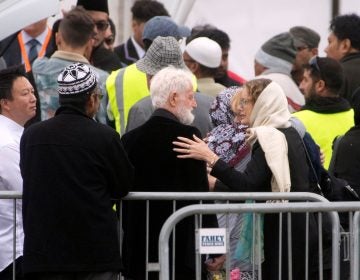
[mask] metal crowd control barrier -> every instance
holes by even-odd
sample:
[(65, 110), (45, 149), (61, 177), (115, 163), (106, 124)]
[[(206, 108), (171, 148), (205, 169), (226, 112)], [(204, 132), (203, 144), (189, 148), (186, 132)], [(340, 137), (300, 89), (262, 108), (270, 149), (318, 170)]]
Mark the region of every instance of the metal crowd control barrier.
[[(169, 280), (169, 248), (168, 241), (173, 227), (181, 220), (186, 217), (197, 214), (234, 213), (250, 212), (261, 213), (280, 213), (289, 212), (293, 213), (306, 212), (330, 212), (332, 224), (332, 280), (338, 280), (340, 276), (340, 263), (339, 254), (340, 230), (339, 218), (336, 212), (360, 211), (360, 202), (318, 202), (308, 203), (301, 202), (297, 203), (278, 203), (270, 204), (266, 203), (248, 204), (206, 205), (195, 205), (187, 206), (177, 211), (170, 216), (164, 224), (159, 237), (159, 256), (160, 280)], [(354, 229), (353, 234), (353, 242), (354, 258), (352, 266), (352, 279), (359, 279), (359, 212), (356, 212), (354, 217), (353, 224)], [(200, 279), (198, 274), (196, 279)]]
[[(170, 226), (174, 226), (180, 219), (179, 214), (183, 217), (194, 214), (254, 212), (255, 213), (279, 213), (288, 212), (288, 206), (291, 212), (314, 212), (318, 211), (323, 212), (331, 211), (330, 213), (333, 224), (332, 233), (332, 270), (333, 280), (339, 279), (339, 242), (340, 238), (339, 227), (339, 217), (335, 211), (360, 211), (360, 203), (329, 203), (324, 197), (311, 193), (227, 193), (164, 193), (142, 192), (140, 193), (131, 193), (123, 200), (146, 201), (148, 206), (151, 201), (161, 200), (174, 201), (189, 200), (200, 201), (204, 200), (237, 201), (253, 200), (257, 201), (276, 200), (307, 201), (311, 201), (311, 203), (305, 203), (301, 202), (281, 204), (263, 204), (259, 203), (253, 204), (237, 204), (207, 205), (195, 204), (179, 210), (170, 217), (165, 224), (161, 233), (159, 243), (159, 249), (161, 245), (159, 257), (159, 263), (147, 263), (147, 271), (158, 271), (163, 279), (167, 279), (169, 270), (167, 241), (171, 232)], [(359, 264), (359, 213), (355, 214), (353, 221), (354, 236), (353, 234), (351, 241), (352, 264)], [(17, 199), (22, 199), (22, 192), (0, 191), (0, 199), (14, 199), (14, 207)], [(359, 265), (351, 265), (352, 279), (359, 279)], [(15, 259), (16, 213), (14, 208), (14, 239), (13, 246), (14, 250), (13, 259)], [(13, 269), (13, 279), (15, 279), (15, 266)], [(192, 214), (188, 212), (190, 208)]]
[[(13, 229), (14, 227), (13, 234), (13, 262), (15, 265), (16, 253), (16, 200), (18, 199), (22, 199), (22, 192), (10, 191), (0, 191), (0, 199), (13, 199), (13, 218), (14, 216), (13, 223)], [(12, 279), (15, 279), (15, 270), (16, 268), (14, 264), (13, 266), (12, 275)]]
[(353, 236), (351, 246), (353, 254), (352, 263), (351, 261), (352, 280), (359, 279), (359, 264), (360, 266), (359, 259), (360, 250), (359, 245), (359, 234), (360, 234), (359, 230), (360, 216), (360, 212), (356, 212), (354, 215), (353, 220)]
[[(220, 193), (216, 192), (208, 193), (171, 193), (173, 192), (165, 193), (142, 192), (138, 193), (130, 193), (124, 200), (147, 200), (147, 213), (148, 213), (150, 201), (167, 200), (177, 201), (186, 200), (203, 201), (201, 200), (232, 201), (238, 201), (253, 200), (257, 201), (280, 200), (303, 201), (318, 201), (329, 202), (325, 198), (313, 193), (273, 193), (269, 192), (259, 193), (240, 193), (230, 192)], [(148, 245), (149, 241), (147, 235), (146, 240), (146, 275), (145, 279), (148, 280), (148, 272), (156, 272), (160, 270), (159, 263), (150, 263), (148, 260)], [(339, 258), (339, 246), (334, 246), (332, 252), (335, 258)], [(338, 221), (338, 215), (332, 212), (332, 216)], [(146, 232), (148, 233), (148, 217), (147, 218)], [(338, 233), (336, 241), (340, 239), (339, 234)], [(227, 272), (229, 272), (229, 267), (226, 268)], [(174, 258), (174, 250), (173, 252), (173, 260)]]

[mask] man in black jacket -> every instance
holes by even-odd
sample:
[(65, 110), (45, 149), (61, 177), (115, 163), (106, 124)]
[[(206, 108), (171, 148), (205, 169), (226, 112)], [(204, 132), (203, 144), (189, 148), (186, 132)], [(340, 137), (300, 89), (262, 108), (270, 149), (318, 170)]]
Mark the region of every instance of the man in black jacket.
[(331, 20), (330, 27), (331, 32), (328, 37), (328, 45), (325, 50), (327, 56), (340, 62), (344, 70), (345, 79), (340, 94), (352, 104), (352, 99), (354, 91), (360, 86), (360, 79), (358, 78), (360, 74), (360, 17), (355, 14), (348, 14), (344, 15), (340, 15)]
[(23, 135), (20, 145), (20, 166), (23, 179), (23, 220), (25, 237), (24, 244), (24, 273), (30, 274), (36, 279), (116, 279), (117, 273), (121, 268), (116, 214), (112, 208), (112, 199), (119, 199), (127, 194), (131, 185), (133, 170), (120, 141), (119, 135), (111, 128), (96, 122), (93, 118), (98, 109), (101, 97), (96, 75), (87, 65), (76, 63), (67, 66), (58, 77), (58, 88), (60, 107), (53, 118), (33, 125)]
[[(196, 107), (196, 103), (193, 90), (191, 72), (173, 67), (166, 67), (158, 72), (151, 80), (150, 91), (153, 105), (155, 110), (150, 119), (142, 125), (127, 133), (122, 137), (122, 141), (131, 161), (135, 168), (134, 191), (159, 192), (205, 192), (209, 191), (205, 162), (197, 161), (192, 159), (186, 160), (179, 159), (174, 151), (172, 142), (179, 136), (190, 137), (194, 135), (201, 137), (198, 129), (189, 125), (193, 122), (194, 116), (191, 111)], [(145, 228), (146, 210), (144, 202), (126, 201), (124, 224), (124, 248), (123, 255), (126, 265), (126, 276), (134, 280), (145, 280), (145, 266), (146, 238)], [(176, 227), (175, 279), (195, 279), (195, 233), (194, 218), (190, 217), (179, 223)], [(173, 211), (173, 203), (166, 201), (156, 201), (150, 203), (149, 238), (149, 262), (155, 262), (157, 258), (157, 242), (161, 227)], [(203, 227), (217, 227), (217, 221), (215, 216), (205, 215), (203, 219)], [(195, 202), (181, 201), (176, 204), (177, 209)], [(158, 275), (149, 274), (149, 279), (158, 279)]]
[(134, 4), (131, 9), (132, 17), (131, 25), (132, 29), (132, 36), (124, 43), (114, 48), (114, 52), (119, 56), (120, 60), (124, 67), (131, 64), (135, 62), (144, 56), (145, 52), (144, 45), (142, 38), (144, 27), (146, 22), (152, 18), (156, 16), (169, 16), (168, 12), (163, 5), (163, 4), (157, 1), (137, 0)]

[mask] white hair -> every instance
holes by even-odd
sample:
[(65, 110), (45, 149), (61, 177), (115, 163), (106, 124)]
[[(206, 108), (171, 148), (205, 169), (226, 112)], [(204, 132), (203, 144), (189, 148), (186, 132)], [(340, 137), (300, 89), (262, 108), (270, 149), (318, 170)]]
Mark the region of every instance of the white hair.
[(187, 70), (176, 68), (172, 66), (169, 66), (159, 71), (152, 79), (150, 83), (150, 93), (152, 101), (153, 106), (155, 109), (164, 107), (171, 93), (174, 92), (181, 94), (193, 87), (192, 82), (192, 74)]

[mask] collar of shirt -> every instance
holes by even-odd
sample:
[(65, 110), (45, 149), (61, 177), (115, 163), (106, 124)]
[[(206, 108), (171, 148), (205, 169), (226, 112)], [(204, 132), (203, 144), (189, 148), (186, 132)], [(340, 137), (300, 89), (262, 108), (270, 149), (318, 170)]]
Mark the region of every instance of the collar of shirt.
[(135, 39), (131, 36), (131, 39), (137, 53), (139, 58), (142, 58), (145, 54), (145, 50), (137, 43)]
[(32, 37), (27, 33), (23, 30), (21, 32), (23, 39), (24, 45), (25, 43), (26, 52), (29, 53), (30, 46), (27, 44), (30, 40), (35, 39), (40, 43), (37, 46), (37, 51), (39, 52), (41, 49), (42, 45), (43, 45), (46, 38), (46, 36), (48, 32), (48, 27), (46, 27), (46, 28), (41, 34), (34, 38)]

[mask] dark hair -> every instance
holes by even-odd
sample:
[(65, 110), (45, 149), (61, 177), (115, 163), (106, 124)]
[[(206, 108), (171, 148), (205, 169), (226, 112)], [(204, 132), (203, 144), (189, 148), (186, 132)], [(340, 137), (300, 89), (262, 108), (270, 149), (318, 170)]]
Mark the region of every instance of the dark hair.
[(330, 29), (339, 40), (349, 39), (352, 47), (358, 50), (360, 50), (360, 17), (357, 15), (353, 13), (354, 14), (341, 15), (336, 17), (332, 19), (330, 25)]
[(133, 19), (141, 22), (145, 22), (152, 18), (156, 16), (170, 16), (168, 12), (165, 8), (162, 3), (155, 1), (143, 0), (139, 0), (134, 3), (134, 4), (131, 9)]
[(218, 70), (218, 68), (210, 68), (203, 65), (199, 63), (198, 62), (200, 70), (202, 74), (206, 76), (215, 77), (216, 74)]
[[(310, 64), (304, 66), (304, 70), (305, 69), (309, 70), (311, 79), (315, 81), (323, 80), (327, 89), (334, 95), (339, 95), (339, 92), (343, 84), (344, 80), (344, 74), (342, 66), (339, 62), (334, 59), (327, 57), (316, 57), (316, 62), (312, 63), (310, 60)], [(316, 64), (314, 64), (317, 63), (317, 67)]]
[(13, 66), (6, 69), (0, 71), (0, 99), (6, 99), (11, 100), (13, 99), (12, 92), (13, 85), (15, 80), (20, 77), (23, 77), (28, 78), (23, 70), (23, 67), (17, 66)]
[(54, 52), (58, 50), (56, 43), (56, 32), (57, 34), (59, 30), (59, 26), (62, 19), (58, 19), (53, 23), (51, 36), (50, 38), (49, 45), (51, 46), (51, 50), (46, 52), (45, 56), (50, 58)]
[(206, 37), (216, 42), (220, 45), (221, 49), (229, 49), (230, 47), (230, 39), (227, 33), (211, 25), (205, 25), (201, 26), (196, 26), (192, 28), (191, 34), (186, 40), (186, 44), (187, 44), (192, 40), (199, 37)]
[(82, 47), (91, 39), (94, 34), (94, 29), (95, 25), (93, 20), (85, 9), (81, 7), (77, 6), (68, 12), (61, 21), (59, 26), (59, 30), (65, 42), (71, 46), (76, 47)]
[(109, 20), (110, 28), (111, 31), (113, 36), (114, 36), (115, 39), (116, 35), (116, 28), (114, 23), (112, 19), (111, 18), (107, 19)]
[(85, 113), (86, 109), (86, 105), (89, 100), (91, 95), (93, 92), (92, 90), (90, 93), (88, 92), (77, 94), (68, 94), (70, 95), (63, 94), (59, 95), (59, 105), (61, 106), (65, 106), (74, 107), (84, 113)]
[(148, 39), (143, 39), (144, 49), (146, 52), (148, 50), (152, 43), (152, 40)]

